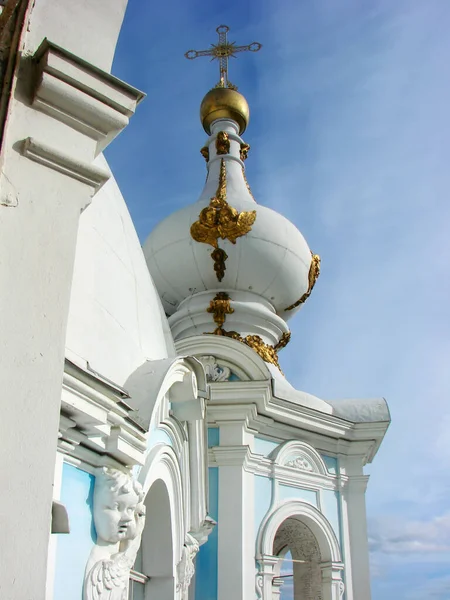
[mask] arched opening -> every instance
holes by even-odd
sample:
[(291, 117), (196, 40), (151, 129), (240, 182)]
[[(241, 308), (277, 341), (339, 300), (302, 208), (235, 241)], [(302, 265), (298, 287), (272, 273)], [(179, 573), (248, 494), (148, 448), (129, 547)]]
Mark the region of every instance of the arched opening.
[(273, 556), (280, 556), (279, 567), (279, 576), (274, 579), (274, 597), (276, 594), (276, 588), (280, 589), (280, 600), (323, 600), (322, 585), (321, 558), (320, 548), (317, 540), (309, 527), (302, 522), (298, 517), (289, 517), (281, 524), (276, 533), (273, 544)]
[(175, 596), (175, 589), (173, 541), (170, 502), (169, 494), (165, 482), (158, 478), (151, 486), (145, 499), (146, 513), (146, 522), (142, 537), (141, 544), (131, 576), (129, 600), (147, 600), (151, 599), (166, 600), (172, 600)]
[(330, 523), (318, 509), (308, 503), (298, 500), (287, 500), (275, 507), (264, 519), (260, 527), (257, 538), (257, 560), (259, 568), (256, 578), (257, 597), (263, 600), (278, 600), (281, 594), (283, 578), (287, 573), (282, 574), (283, 559), (290, 551), (292, 564), (293, 594), (289, 597), (298, 600), (340, 600), (344, 591), (342, 576), (343, 566), (339, 543)]

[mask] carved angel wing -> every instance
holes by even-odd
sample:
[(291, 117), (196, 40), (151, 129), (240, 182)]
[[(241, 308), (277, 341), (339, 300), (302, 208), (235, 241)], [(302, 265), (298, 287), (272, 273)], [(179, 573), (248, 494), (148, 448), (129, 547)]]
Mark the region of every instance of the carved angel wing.
[(231, 243), (235, 244), (237, 238), (247, 234), (251, 229), (256, 217), (256, 211), (250, 211), (248, 212), (244, 211), (239, 214), (236, 220), (229, 221), (221, 225), (223, 239), (228, 239)]
[(97, 562), (92, 568), (88, 578), (85, 594), (86, 600), (126, 600), (127, 598), (129, 572), (132, 565), (125, 555), (121, 554), (114, 560), (102, 560)]

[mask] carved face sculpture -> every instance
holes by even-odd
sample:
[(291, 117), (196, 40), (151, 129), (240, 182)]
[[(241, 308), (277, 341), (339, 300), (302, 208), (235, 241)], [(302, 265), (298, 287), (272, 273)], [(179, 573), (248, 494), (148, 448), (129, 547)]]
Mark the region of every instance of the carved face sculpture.
[(125, 539), (131, 539), (136, 536), (137, 521), (136, 510), (141, 501), (141, 496), (135, 482), (131, 480), (130, 476), (115, 469), (105, 469), (97, 476), (94, 491), (94, 522), (98, 538), (109, 543), (116, 543)]
[(127, 532), (126, 539), (130, 540), (134, 539), (142, 534), (145, 524), (146, 507), (143, 502), (139, 502), (135, 509), (133, 521), (128, 528)]

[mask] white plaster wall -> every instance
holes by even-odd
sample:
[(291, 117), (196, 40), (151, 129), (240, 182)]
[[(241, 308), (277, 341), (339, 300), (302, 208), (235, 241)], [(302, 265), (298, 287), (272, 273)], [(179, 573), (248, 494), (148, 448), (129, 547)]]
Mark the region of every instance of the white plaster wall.
[[(112, 177), (93, 198), (92, 204), (81, 214), (79, 229), (66, 342), (69, 358), (77, 357), (89, 362), (90, 367), (120, 385), (146, 360), (156, 360), (175, 354), (166, 318), (162, 311), (160, 300), (147, 268), (140, 244), (129, 213), (116, 181)], [(100, 156), (95, 163), (102, 167), (108, 169), (105, 157)]]
[(116, 44), (122, 24), (128, 0), (36, 0), (31, 17), (30, 33), (27, 37), (26, 48), (34, 52), (45, 36), (54, 43), (74, 53), (78, 56), (106, 71), (111, 70)]
[[(0, 472), (2, 491), (0, 498), (0, 524), (8, 546), (0, 561), (0, 597), (4, 600), (41, 600), (45, 599), (46, 569), (50, 531), (50, 520), (64, 354), (64, 346), (79, 216), (82, 209), (88, 204), (92, 190), (89, 186), (29, 160), (21, 155), (20, 148), (25, 138), (36, 137), (55, 149), (87, 162), (93, 161), (96, 142), (30, 107), (33, 76), (30, 61), (22, 61), (19, 85), (13, 91), (9, 122), (2, 150), (0, 194), (9, 194), (15, 206), (0, 205), (0, 357), (0, 384), (4, 401), (0, 430), (2, 457)], [(109, 69), (126, 3), (122, 0), (104, 0), (76, 2), (65, 0), (38, 0), (27, 24), (26, 47), (32, 52), (44, 37), (48, 37), (101, 67)]]

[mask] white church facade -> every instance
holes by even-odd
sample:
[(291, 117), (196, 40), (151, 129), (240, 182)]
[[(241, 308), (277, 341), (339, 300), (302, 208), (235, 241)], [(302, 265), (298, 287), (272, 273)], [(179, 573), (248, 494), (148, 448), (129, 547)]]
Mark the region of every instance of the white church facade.
[[(1, 380), (4, 400), (0, 429), (2, 481), (0, 516), (6, 542), (0, 563), (0, 598), (6, 600), (277, 600), (283, 594), (285, 557), (290, 556), (294, 600), (371, 600), (365, 498), (367, 480), (363, 467), (373, 460), (390, 422), (384, 399), (327, 402), (293, 387), (282, 373), (279, 356), (291, 338), (288, 324), (309, 297), (319, 275), (320, 262), (294, 224), (255, 201), (244, 171), (250, 148), (243, 136), (249, 119), (248, 103), (221, 72), (221, 82), (206, 94), (201, 107), (207, 179), (199, 199), (158, 224), (141, 247), (127, 207), (102, 152), (127, 125), (145, 94), (111, 75), (111, 66), (127, 0), (6, 0), (0, 18), (2, 46), (1, 68), (0, 279)], [(219, 46), (226, 47), (226, 28), (219, 28)]]

